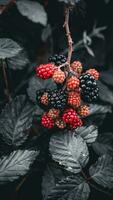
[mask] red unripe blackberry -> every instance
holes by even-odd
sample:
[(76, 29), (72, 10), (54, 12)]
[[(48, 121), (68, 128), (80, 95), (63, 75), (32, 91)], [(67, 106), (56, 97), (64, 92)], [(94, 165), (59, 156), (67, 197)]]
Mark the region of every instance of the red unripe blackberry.
[(58, 109), (53, 108), (51, 109), (50, 109), (47, 115), (53, 119), (55, 119), (59, 116), (60, 110)]
[(36, 73), (37, 77), (39, 77), (43, 79), (47, 79), (52, 77), (55, 69), (55, 65), (51, 63), (47, 63), (49, 64), (41, 64), (40, 66), (36, 67)]
[(73, 123), (76, 119), (78, 117), (76, 111), (75, 110), (71, 108), (66, 108), (68, 109), (64, 110), (64, 112), (62, 116), (63, 121), (67, 124), (73, 124)]
[(65, 78), (65, 74), (62, 70), (58, 69), (59, 70), (55, 70), (53, 76), (52, 75), (53, 80), (57, 83), (61, 83), (60, 84), (64, 82)]
[(80, 93), (72, 91), (68, 93), (68, 104), (75, 107), (79, 107), (81, 103), (81, 100)]
[(81, 117), (85, 117), (89, 115), (90, 111), (90, 110), (89, 106), (85, 105), (81, 105), (78, 109), (78, 113)]
[(41, 120), (41, 124), (46, 128), (50, 129), (54, 127), (54, 120), (50, 117), (46, 114), (48, 113), (44, 113), (42, 116)]
[(80, 82), (79, 79), (74, 76), (72, 76), (72, 77), (68, 79), (67, 84), (67, 89), (72, 90), (73, 90), (79, 87)]
[(41, 96), (40, 101), (41, 103), (45, 105), (48, 105), (48, 93), (46, 92)]
[(98, 71), (95, 69), (94, 68), (87, 70), (86, 73), (91, 75), (96, 79), (94, 80), (98, 80), (100, 75)]
[(61, 119), (57, 119), (55, 123), (58, 128), (63, 129), (66, 127), (66, 123)]
[(69, 108), (65, 110), (63, 114), (62, 118), (65, 123), (69, 125), (70, 128), (76, 128), (80, 126), (82, 126), (82, 124), (83, 124), (81, 119), (79, 117), (74, 109)]
[(82, 70), (83, 70), (82, 63), (79, 61), (74, 61), (71, 65), (72, 70), (77, 73), (80, 74), (81, 74)]

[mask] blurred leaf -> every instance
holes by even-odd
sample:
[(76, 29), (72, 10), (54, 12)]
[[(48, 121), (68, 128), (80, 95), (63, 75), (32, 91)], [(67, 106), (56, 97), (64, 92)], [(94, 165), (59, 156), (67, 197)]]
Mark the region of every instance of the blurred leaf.
[(16, 42), (11, 39), (5, 38), (0, 38), (0, 59), (10, 58), (14, 56), (19, 53), (19, 51), (23, 50), (22, 49)]
[[(64, 176), (59, 169), (47, 166), (47, 168), (44, 174), (42, 184), (42, 189), (43, 199), (46, 200), (62, 200), (60, 199), (67, 200), (87, 200), (89, 196), (90, 190), (89, 185), (85, 182), (84, 178), (83, 178), (79, 175), (70, 175)], [(60, 181), (59, 179), (60, 177)]]
[(107, 86), (102, 83), (103, 82), (98, 81), (99, 91), (99, 97), (101, 101), (102, 99), (102, 101), (110, 104), (113, 105), (113, 93)]
[(83, 33), (83, 42), (85, 46), (90, 46), (92, 42), (92, 40), (89, 36), (88, 34), (87, 36), (87, 32), (86, 29)]
[(36, 91), (42, 89), (54, 89), (56, 88), (56, 84), (51, 80), (53, 79), (44, 80), (39, 78), (35, 76), (34, 76), (30, 78), (28, 87), (27, 92), (29, 97), (31, 101), (36, 103)]
[(52, 35), (52, 30), (50, 24), (48, 24), (43, 30), (41, 37), (43, 42), (46, 42), (48, 38)]
[(104, 37), (103, 33), (100, 33), (108, 28), (106, 27), (108, 26), (98, 27), (97, 28), (97, 23), (95, 23), (93, 28), (92, 35), (99, 38), (104, 39), (106, 38)]
[(111, 0), (104, 0), (107, 5), (110, 1)]
[(85, 118), (86, 123), (91, 125), (93, 124), (97, 126), (98, 126), (102, 125), (103, 121), (108, 113), (112, 113), (112, 107), (109, 105), (105, 105), (93, 104), (89, 104), (90, 108), (90, 112), (89, 116)]
[(109, 105), (105, 105), (93, 104), (89, 104), (90, 108), (90, 112), (89, 117), (90, 115), (101, 114), (112, 113), (112, 107)]
[(10, 155), (2, 157), (0, 160), (0, 184), (4, 184), (10, 181), (11, 182), (19, 178), (19, 176), (22, 176), (26, 174), (29, 170), (31, 164), (32, 164), (36, 157), (39, 153), (38, 151), (33, 151), (35, 150), (30, 151), (26, 150), (19, 150), (12, 152)]
[(12, 0), (0, 0), (0, 5), (5, 5), (9, 4)]
[(97, 127), (93, 125), (88, 125), (90, 126), (84, 126), (80, 127), (75, 130), (75, 133), (81, 136), (85, 141), (85, 142), (89, 144), (94, 143), (98, 135), (98, 128)]
[(8, 67), (14, 70), (20, 70), (24, 69), (25, 66), (26, 68), (27, 63), (28, 65), (30, 61), (29, 60), (27, 56), (25, 51), (21, 50), (23, 51), (20, 51), (17, 55), (12, 57), (12, 58), (7, 59)]
[(63, 132), (59, 133), (53, 134), (50, 140), (50, 144), (49, 149), (53, 159), (61, 165), (63, 165), (65, 169), (69, 171), (74, 173), (78, 173), (80, 172), (82, 167), (85, 167), (88, 162), (89, 158), (89, 154), (87, 146), (84, 140), (78, 135), (74, 135), (73, 133), (66, 132), (62, 133)]
[(18, 9), (21, 14), (26, 17), (32, 21), (36, 23), (39, 23), (43, 25), (44, 26), (48, 25), (47, 24), (47, 15), (45, 11), (43, 6), (39, 3), (37, 2), (33, 2), (29, 0), (18, 0), (16, 3)]
[(82, 0), (57, 0), (60, 2), (64, 2), (66, 4), (72, 5), (72, 6), (81, 1)]
[(113, 86), (113, 75), (111, 71), (107, 71), (109, 72), (101, 72), (101, 77), (100, 78), (103, 82), (109, 86)]
[(8, 145), (19, 146), (26, 140), (28, 136), (27, 132), (24, 131), (28, 130), (32, 125), (33, 116), (35, 108), (35, 107), (26, 100), (26, 96), (22, 95), (21, 95), (19, 96), (18, 96), (11, 102), (7, 104), (6, 104), (5, 108), (2, 112), (0, 116), (0, 134), (2, 135), (3, 139)]
[(92, 49), (86, 45), (85, 46), (85, 47), (89, 55), (92, 55), (90, 56), (95, 57), (95, 55)]
[(106, 154), (106, 155), (101, 156), (95, 164), (90, 167), (89, 172), (92, 179), (98, 184), (106, 188), (107, 186), (109, 189), (113, 188), (113, 161), (112, 157)]
[(92, 144), (93, 149), (96, 153), (96, 154), (100, 156), (104, 154), (109, 154), (113, 155), (113, 133), (100, 133), (102, 134), (98, 134), (100, 135), (98, 136), (96, 141), (94, 141), (96, 142)]

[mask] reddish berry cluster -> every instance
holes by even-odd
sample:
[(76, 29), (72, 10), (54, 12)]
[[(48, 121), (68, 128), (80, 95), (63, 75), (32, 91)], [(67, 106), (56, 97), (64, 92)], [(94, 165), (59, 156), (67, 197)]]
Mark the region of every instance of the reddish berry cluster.
[[(38, 101), (43, 105), (46, 107), (46, 112), (42, 115), (41, 120), (41, 124), (46, 128), (50, 129), (56, 126), (60, 129), (69, 128), (74, 128), (74, 129), (83, 125), (83, 123), (82, 118), (83, 118), (89, 115), (90, 111), (89, 106), (88, 106), (84, 104), (84, 100), (82, 97), (83, 94), (88, 96), (87, 92), (92, 91), (91, 89), (92, 85), (95, 90), (94, 94), (97, 91), (96, 86), (96, 81), (99, 77), (99, 73), (94, 69), (90, 69), (88, 70), (84, 73), (82, 73), (83, 68), (81, 62), (77, 61), (75, 61), (71, 64), (69, 68), (67, 66), (65, 62), (63, 65), (56, 65), (55, 67), (55, 62), (51, 61), (53, 62), (47, 64), (43, 64), (37, 67), (36, 68), (36, 73), (37, 77), (44, 79), (52, 78), (55, 83), (58, 84), (62, 84), (63, 82), (63, 86), (61, 85), (60, 89), (50, 90), (41, 92), (41, 95), (37, 97), (37, 101)], [(94, 99), (91, 95), (93, 95), (92, 92), (90, 96), (90, 93), (89, 96), (90, 98)]]

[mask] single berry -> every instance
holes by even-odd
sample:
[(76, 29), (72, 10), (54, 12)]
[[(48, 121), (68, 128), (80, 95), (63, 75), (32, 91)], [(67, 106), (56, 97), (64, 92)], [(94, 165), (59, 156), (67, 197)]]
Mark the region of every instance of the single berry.
[(62, 116), (63, 121), (68, 124), (72, 124), (76, 119), (78, 117), (76, 111), (75, 110), (71, 108), (66, 108), (68, 109), (64, 110), (64, 112)]
[(48, 93), (46, 92), (41, 96), (40, 101), (41, 103), (45, 105), (48, 105)]
[(80, 74), (81, 74), (81, 73), (83, 69), (81, 62), (77, 61), (74, 61), (71, 65), (72, 70), (77, 73)]
[(65, 110), (63, 114), (62, 118), (65, 123), (69, 125), (70, 128), (76, 128), (80, 126), (82, 126), (83, 122), (82, 124), (82, 121), (77, 114), (77, 112), (73, 109), (69, 108)]
[(53, 63), (58, 66), (61, 65), (66, 62), (67, 59), (66, 58), (64, 55), (60, 55), (56, 54), (54, 56), (50, 56), (48, 60), (48, 61)]
[(44, 113), (41, 119), (41, 124), (46, 128), (50, 129), (54, 127), (54, 120), (50, 117), (48, 117), (47, 113)]
[(52, 77), (55, 69), (55, 65), (51, 63), (47, 63), (49, 64), (41, 64), (40, 66), (36, 67), (36, 73), (37, 77), (39, 77), (43, 79), (47, 79)]
[(68, 79), (67, 84), (67, 89), (72, 90), (73, 90), (79, 87), (79, 83), (80, 83), (78, 78), (77, 78), (74, 76), (72, 76), (72, 77)]
[(78, 109), (78, 113), (81, 117), (85, 117), (89, 115), (90, 111), (89, 106), (85, 105), (81, 105)]
[(92, 68), (92, 69), (87, 70), (86, 73), (91, 75), (96, 79), (94, 80), (98, 80), (100, 75), (99, 76), (99, 72), (96, 70)]
[(60, 89), (61, 90), (55, 89), (57, 90), (54, 90), (48, 93), (49, 104), (50, 108), (62, 109), (66, 106), (67, 102), (67, 96), (66, 92)]
[(80, 93), (72, 91), (68, 93), (68, 104), (71, 106), (79, 107), (81, 103), (81, 100)]
[(59, 116), (60, 110), (58, 109), (53, 108), (51, 109), (50, 109), (47, 115), (53, 119), (55, 119)]
[(64, 82), (65, 78), (65, 74), (62, 70), (58, 69), (57, 71), (56, 69), (52, 77), (53, 79), (56, 83), (60, 83), (60, 84)]
[(63, 129), (66, 127), (66, 123), (61, 119), (57, 119), (55, 123), (58, 128)]
[(87, 102), (93, 102), (97, 100), (99, 94), (99, 90), (95, 79), (92, 75), (88, 74), (84, 73), (86, 74), (82, 74), (80, 77), (80, 81), (81, 95), (83, 100)]

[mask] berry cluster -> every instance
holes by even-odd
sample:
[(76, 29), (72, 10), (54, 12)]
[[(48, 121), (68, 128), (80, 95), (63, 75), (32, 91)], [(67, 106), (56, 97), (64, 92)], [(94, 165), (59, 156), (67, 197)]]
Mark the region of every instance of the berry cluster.
[[(98, 88), (97, 81), (99, 77), (99, 73), (94, 69), (90, 69), (83, 73), (82, 72), (83, 68), (81, 62), (77, 61), (74, 61), (70, 66), (68, 65), (67, 67), (67, 64), (65, 56), (61, 55), (54, 55), (56, 56), (51, 56), (49, 59), (49, 63), (47, 64), (40, 64), (42, 65), (36, 67), (36, 73), (37, 77), (44, 79), (52, 78), (55, 83), (59, 85), (60, 83), (61, 85), (57, 89), (51, 90), (53, 89), (37, 91), (37, 103), (41, 106), (43, 106), (46, 110), (46, 112), (42, 115), (41, 120), (41, 124), (46, 128), (50, 129), (56, 126), (60, 129), (68, 128), (72, 128), (74, 129), (83, 125), (83, 118), (89, 115), (90, 111), (89, 106), (84, 103), (89, 103), (94, 101), (97, 100), (99, 90)], [(62, 69), (62, 66), (63, 62), (64, 64)]]

